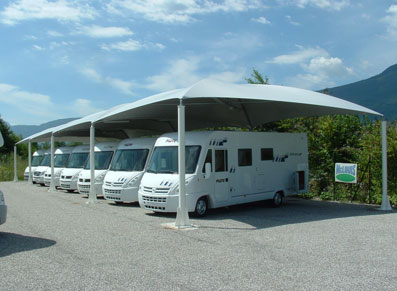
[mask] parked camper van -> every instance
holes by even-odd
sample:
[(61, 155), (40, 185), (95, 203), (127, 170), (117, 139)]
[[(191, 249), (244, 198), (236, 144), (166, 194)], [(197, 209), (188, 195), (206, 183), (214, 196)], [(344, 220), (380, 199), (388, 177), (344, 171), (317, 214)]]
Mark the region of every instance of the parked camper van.
[[(105, 142), (96, 144), (94, 149), (95, 161), (95, 191), (96, 195), (102, 194), (102, 187), (104, 178), (108, 170), (115, 151), (117, 148), (118, 142)], [(79, 177), (78, 184), (78, 190), (80, 194), (88, 195), (90, 191), (91, 181), (90, 161), (90, 157), (88, 157), (84, 170), (80, 172)]]
[[(308, 151), (306, 134), (294, 133), (231, 132), (215, 131), (211, 132), (186, 132), (186, 187), (188, 212), (194, 212), (198, 217), (206, 214), (208, 208), (214, 208), (268, 199), (272, 199), (275, 206), (281, 205), (285, 196), (307, 192), (308, 188)], [(178, 147), (177, 133), (163, 134), (156, 142), (150, 162), (142, 179), (139, 191), (139, 203), (143, 208), (157, 212), (176, 212), (178, 205), (179, 188), (178, 163)]]
[(44, 186), (44, 174), (46, 173), (47, 169), (49, 169), (51, 165), (51, 151), (49, 150), (45, 150), (43, 158), (39, 166), (35, 168), (35, 169), (33, 172), (33, 182)]
[[(7, 205), (6, 205), (3, 192), (0, 189), (0, 225), (5, 223), (6, 222), (7, 214)], [(4, 144), (4, 140), (1, 131), (0, 133), (0, 146), (1, 148)]]
[(60, 188), (68, 191), (69, 192), (74, 192), (77, 188), (77, 183), (79, 174), (84, 168), (89, 155), (90, 147), (89, 145), (79, 145), (74, 148), (71, 155), (69, 159), (66, 167), (62, 170), (60, 178)]
[[(74, 147), (61, 147), (57, 149), (56, 149), (54, 153), (54, 179), (55, 187), (59, 187), (60, 185), (60, 181), (59, 183), (61, 171), (65, 168), (67, 164)], [(50, 186), (51, 180), (51, 167), (49, 167), (44, 175), (44, 183), (46, 186)]]
[(110, 167), (104, 179), (103, 188), (103, 192), (105, 199), (117, 202), (138, 202), (138, 188), (156, 139), (154, 138), (137, 138), (135, 139), (127, 139), (120, 142)]
[[(32, 173), (34, 173), (36, 167), (37, 167), (41, 164), (42, 160), (44, 157), (45, 150), (38, 150), (33, 153), (31, 163), (31, 167)], [(26, 182), (29, 178), (29, 166), (25, 168), (24, 175), (24, 180), (26, 180)], [(33, 183), (35, 183), (34, 180)], [(31, 175), (33, 176), (33, 174)]]

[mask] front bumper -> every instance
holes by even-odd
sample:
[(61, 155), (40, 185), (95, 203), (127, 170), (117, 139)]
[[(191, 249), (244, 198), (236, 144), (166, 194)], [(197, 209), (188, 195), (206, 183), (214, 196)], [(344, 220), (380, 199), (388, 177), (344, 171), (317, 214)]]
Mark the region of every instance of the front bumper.
[(66, 190), (77, 190), (77, 181), (67, 180), (69, 179), (60, 179), (60, 188)]
[[(79, 193), (85, 195), (89, 195), (90, 190), (91, 186), (91, 183), (80, 182), (79, 181), (77, 185), (78, 191)], [(102, 195), (102, 183), (95, 183), (95, 191), (96, 195)]]
[(104, 186), (103, 189), (103, 194), (105, 199), (117, 202), (137, 202), (138, 200), (138, 187), (127, 187), (129, 188), (114, 187)]

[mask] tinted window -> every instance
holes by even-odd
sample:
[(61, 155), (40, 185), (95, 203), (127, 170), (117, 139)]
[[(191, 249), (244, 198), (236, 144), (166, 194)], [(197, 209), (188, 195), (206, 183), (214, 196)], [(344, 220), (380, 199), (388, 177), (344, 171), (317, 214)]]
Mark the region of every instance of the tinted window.
[(215, 150), (215, 172), (223, 172), (228, 171), (228, 164), (227, 160), (228, 160), (227, 154), (227, 150)]
[(263, 148), (265, 149), (261, 149), (261, 159), (262, 161), (267, 160), (274, 160), (273, 152), (273, 148)]
[(117, 150), (114, 158), (110, 166), (110, 170), (115, 171), (143, 171), (149, 153), (149, 149), (124, 149), (122, 150)]
[(252, 164), (252, 149), (238, 149), (238, 165), (241, 166), (251, 166)]
[[(94, 153), (95, 161), (95, 169), (97, 170), (101, 170), (108, 169), (113, 155), (113, 151), (105, 151), (101, 152), (96, 152)], [(90, 158), (89, 155), (86, 164), (85, 169), (90, 169)]]
[(68, 162), (67, 168), (84, 168), (86, 161), (88, 157), (89, 153), (72, 153), (72, 154)]
[(203, 165), (202, 173), (205, 173), (205, 164), (210, 163), (211, 165), (211, 173), (212, 171), (212, 149), (209, 149), (207, 152), (207, 153), (204, 164)]
[(68, 160), (70, 156), (70, 154), (56, 154), (54, 157), (54, 167), (60, 167), (58, 168), (66, 167)]
[[(155, 147), (152, 158), (148, 167), (148, 172), (155, 173), (178, 173), (178, 147), (174, 146), (166, 147)], [(198, 159), (200, 155), (201, 147), (199, 146), (185, 146), (185, 156), (186, 174), (193, 174), (196, 170)]]

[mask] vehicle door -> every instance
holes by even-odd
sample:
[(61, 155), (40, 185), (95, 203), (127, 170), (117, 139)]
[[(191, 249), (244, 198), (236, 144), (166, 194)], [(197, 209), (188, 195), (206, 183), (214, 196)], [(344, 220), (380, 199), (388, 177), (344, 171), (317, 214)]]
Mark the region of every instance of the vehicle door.
[(229, 175), (228, 150), (226, 149), (215, 149), (214, 152), (215, 167), (214, 171), (215, 187), (214, 191), (215, 193), (215, 199), (218, 203), (228, 201), (230, 196), (229, 181)]

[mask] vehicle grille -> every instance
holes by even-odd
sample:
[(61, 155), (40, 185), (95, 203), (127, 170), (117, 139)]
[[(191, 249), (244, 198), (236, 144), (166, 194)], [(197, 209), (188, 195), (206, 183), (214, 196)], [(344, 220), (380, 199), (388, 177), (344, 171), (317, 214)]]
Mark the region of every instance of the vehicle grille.
[(148, 205), (144, 205), (145, 208), (151, 210), (161, 210), (165, 211), (165, 207), (154, 206)]
[(170, 187), (157, 187), (159, 188), (143, 186), (143, 192), (153, 194), (168, 194)]
[(72, 179), (72, 176), (63, 176), (62, 174), (61, 179)]
[(80, 193), (85, 194), (89, 194), (90, 189), (90, 185), (79, 185), (78, 188)]
[(79, 182), (85, 183), (83, 182), (88, 183), (90, 182), (90, 179), (85, 179), (79, 178)]
[(147, 202), (164, 203), (166, 203), (167, 198), (165, 197), (148, 196), (142, 196), (142, 199), (144, 203)]
[(117, 190), (104, 188), (103, 191), (104, 189), (104, 194), (107, 195), (119, 195), (121, 194), (121, 190)]
[(117, 187), (122, 187), (124, 183), (125, 182), (112, 182), (114, 183), (110, 182), (105, 182), (105, 186), (112, 187), (112, 186)]
[(41, 174), (41, 172), (40, 171), (36, 171), (32, 174), (35, 176), (40, 176)]
[(104, 197), (105, 195), (105, 199), (115, 201), (119, 201), (122, 199), (119, 197), (106, 195), (105, 193)]

